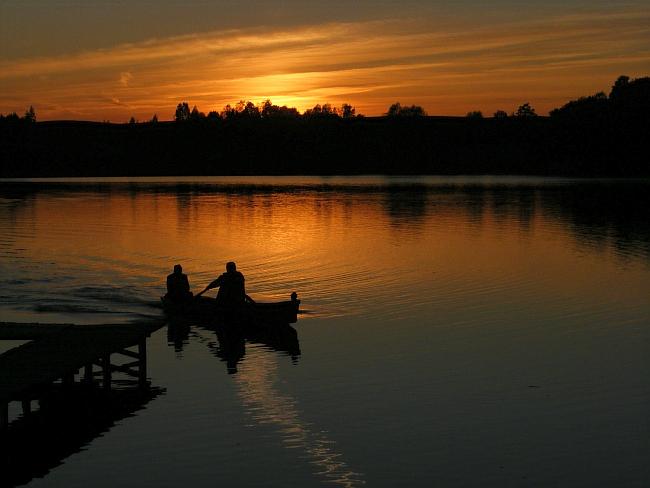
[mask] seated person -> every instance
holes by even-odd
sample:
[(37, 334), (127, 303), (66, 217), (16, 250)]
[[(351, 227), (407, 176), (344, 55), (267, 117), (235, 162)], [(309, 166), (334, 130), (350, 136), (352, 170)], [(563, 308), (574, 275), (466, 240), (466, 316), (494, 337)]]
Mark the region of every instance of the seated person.
[(247, 297), (245, 290), (245, 280), (243, 274), (236, 270), (236, 265), (233, 261), (226, 264), (226, 272), (222, 274), (215, 280), (208, 285), (207, 290), (219, 287), (219, 290), (216, 299), (219, 304), (230, 306), (238, 306), (243, 304)]
[(173, 273), (167, 276), (167, 293), (165, 297), (175, 302), (184, 302), (189, 300), (194, 296), (190, 291), (190, 287), (187, 275), (182, 272), (182, 266), (179, 264), (175, 264)]

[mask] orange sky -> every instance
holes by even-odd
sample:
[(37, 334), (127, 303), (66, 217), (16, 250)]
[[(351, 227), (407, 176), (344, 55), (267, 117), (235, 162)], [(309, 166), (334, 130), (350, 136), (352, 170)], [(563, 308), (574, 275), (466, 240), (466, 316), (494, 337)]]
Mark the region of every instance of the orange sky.
[(107, 37), (101, 46), (58, 49), (11, 50), (9, 33), (3, 32), (0, 62), (0, 113), (21, 112), (33, 104), (39, 120), (70, 119), (125, 121), (132, 117), (147, 121), (155, 112), (161, 121), (171, 119), (177, 102), (186, 101), (206, 112), (243, 99), (259, 102), (269, 97), (276, 104), (294, 106), (301, 111), (318, 103), (352, 104), (365, 115), (382, 115), (391, 103), (420, 104), (432, 115), (462, 115), (473, 109), (489, 114), (500, 108), (509, 112), (528, 100), (541, 115), (575, 97), (608, 90), (619, 74), (635, 77), (650, 75), (650, 6), (631, 6), (601, 10), (553, 13), (517, 20), (515, 16), (483, 23), (443, 22), (433, 16), (317, 22), (289, 25), (241, 26), (114, 43)]

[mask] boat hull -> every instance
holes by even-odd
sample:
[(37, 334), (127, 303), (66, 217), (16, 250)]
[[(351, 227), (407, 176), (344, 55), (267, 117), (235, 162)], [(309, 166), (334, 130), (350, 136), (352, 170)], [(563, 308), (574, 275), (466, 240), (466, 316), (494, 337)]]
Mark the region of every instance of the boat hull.
[(297, 317), (299, 310), (300, 301), (296, 298), (286, 301), (265, 303), (257, 302), (253, 303), (247, 302), (238, 307), (225, 307), (219, 304), (214, 298), (204, 297), (199, 297), (180, 303), (171, 301), (165, 297), (161, 297), (164, 311), (171, 318), (202, 324), (214, 325), (227, 324), (262, 327), (280, 324), (289, 324), (297, 322)]

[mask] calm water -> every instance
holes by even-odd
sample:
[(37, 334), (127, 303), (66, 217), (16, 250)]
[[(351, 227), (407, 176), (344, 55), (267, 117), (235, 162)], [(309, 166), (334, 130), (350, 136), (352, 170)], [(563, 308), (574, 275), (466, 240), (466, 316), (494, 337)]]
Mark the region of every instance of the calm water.
[[(285, 299), (296, 289), (306, 312), (296, 325), (301, 354), (281, 352), (261, 343), (248, 343), (234, 374), (228, 374), (215, 333), (195, 327), (179, 339), (164, 327), (150, 338), (149, 369), (152, 384), (166, 390), (143, 409), (77, 450), (44, 477), (32, 480), (33, 487), (322, 486), (650, 486), (650, 182), (521, 178), (217, 178), (0, 182), (0, 321), (115, 323), (161, 316), (157, 303), (173, 263), (182, 263), (196, 292), (221, 272), (226, 261), (235, 260), (246, 277), (248, 294), (259, 300)], [(15, 345), (0, 342), (1, 352)]]

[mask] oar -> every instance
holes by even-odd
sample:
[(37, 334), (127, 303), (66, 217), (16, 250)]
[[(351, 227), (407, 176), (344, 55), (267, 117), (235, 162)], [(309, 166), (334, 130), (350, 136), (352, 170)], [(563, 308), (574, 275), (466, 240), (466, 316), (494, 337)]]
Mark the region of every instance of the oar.
[(195, 295), (194, 296), (195, 299), (199, 297), (204, 293), (210, 289), (208, 284), (208, 287), (207, 287), (203, 290), (197, 294)]

